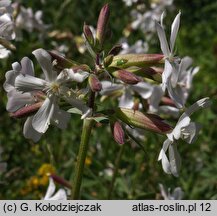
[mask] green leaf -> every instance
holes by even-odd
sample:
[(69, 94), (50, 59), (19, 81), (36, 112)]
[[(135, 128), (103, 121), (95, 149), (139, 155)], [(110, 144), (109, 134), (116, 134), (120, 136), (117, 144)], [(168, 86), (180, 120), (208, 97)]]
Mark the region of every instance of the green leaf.
[(66, 111), (70, 113), (82, 115), (82, 111), (76, 108), (70, 108), (70, 109)]
[(92, 119), (96, 121), (98, 123), (108, 123), (109, 121), (110, 120), (106, 117), (102, 116), (98, 117), (92, 117)]

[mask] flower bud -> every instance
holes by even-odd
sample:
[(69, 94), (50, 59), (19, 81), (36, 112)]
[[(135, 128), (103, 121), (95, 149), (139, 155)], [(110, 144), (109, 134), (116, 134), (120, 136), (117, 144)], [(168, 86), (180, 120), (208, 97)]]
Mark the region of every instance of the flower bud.
[(113, 46), (111, 50), (110, 50), (108, 54), (111, 55), (116, 55), (121, 51), (122, 47), (122, 45), (121, 44), (117, 44)]
[(88, 65), (83, 64), (81, 65), (72, 66), (71, 68), (74, 72), (75, 73), (80, 72), (78, 71), (83, 71), (90, 72), (90, 69)]
[(108, 55), (104, 60), (104, 66), (107, 67), (111, 64), (114, 56), (112, 55)]
[(116, 117), (127, 124), (134, 127), (149, 130), (158, 133), (167, 133), (171, 131), (172, 129), (172, 127), (164, 122), (163, 123), (163, 119), (162, 119), (158, 116), (150, 114), (143, 114), (142, 112), (130, 109), (124, 108), (118, 108), (116, 111)]
[(171, 98), (167, 97), (162, 97), (161, 101), (163, 105), (168, 105), (169, 106), (176, 107), (175, 103), (174, 102)]
[(91, 73), (88, 79), (88, 82), (92, 91), (95, 92), (101, 91), (102, 87), (102, 85), (100, 81), (99, 80), (96, 75), (92, 74)]
[(91, 30), (89, 26), (85, 24), (84, 24), (83, 28), (83, 32), (86, 39), (89, 43), (91, 45), (95, 44), (94, 43), (94, 38)]
[(51, 55), (52, 59), (52, 61), (56, 60), (57, 62), (58, 63), (54, 66), (58, 69), (62, 70), (66, 68), (70, 68), (74, 66), (78, 65), (78, 63), (68, 59), (60, 55), (50, 51), (47, 52)]
[(50, 176), (55, 182), (68, 188), (71, 189), (71, 184), (67, 181), (61, 177), (58, 176), (54, 174), (49, 174), (49, 178)]
[(110, 13), (109, 6), (107, 3), (106, 5), (104, 5), (100, 12), (97, 24), (96, 37), (96, 38), (98, 41), (100, 45), (100, 47), (102, 47), (106, 35), (107, 27), (108, 22)]
[(159, 70), (155, 70), (155, 68), (149, 67), (142, 68), (136, 67), (130, 67), (132, 68), (127, 69), (131, 72), (139, 76), (151, 79), (155, 81), (160, 82), (162, 81), (162, 74)]
[(126, 68), (134, 66), (141, 67), (147, 67), (152, 66), (163, 63), (164, 61), (164, 55), (160, 54), (119, 54), (121, 55), (114, 56), (112, 64), (111, 63), (110, 67), (122, 68)]
[(113, 136), (115, 140), (118, 144), (124, 144), (125, 142), (125, 134), (123, 129), (121, 125), (117, 120), (114, 124), (113, 129)]
[(136, 84), (142, 80), (139, 77), (132, 73), (125, 70), (119, 70), (114, 72), (113, 71), (112, 75), (117, 78), (121, 80), (125, 83), (130, 84)]
[(27, 117), (31, 115), (37, 111), (38, 111), (41, 106), (42, 106), (43, 102), (37, 102), (39, 103), (32, 104), (21, 108), (15, 112), (11, 113), (10, 114), (11, 117), (18, 118)]

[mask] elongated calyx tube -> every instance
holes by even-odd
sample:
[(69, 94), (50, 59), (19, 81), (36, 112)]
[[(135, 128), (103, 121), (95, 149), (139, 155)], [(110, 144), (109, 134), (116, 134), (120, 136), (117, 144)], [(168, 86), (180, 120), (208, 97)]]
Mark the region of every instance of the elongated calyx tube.
[(109, 5), (107, 4), (103, 6), (100, 12), (98, 19), (96, 33), (96, 38), (98, 41), (101, 47), (102, 47), (106, 36), (107, 31), (107, 27), (109, 19), (110, 13)]
[(141, 81), (142, 81), (141, 78), (132, 73), (122, 69), (123, 70), (119, 70), (112, 73), (113, 76), (123, 81), (124, 83), (129, 84), (136, 84)]
[(156, 65), (164, 63), (164, 55), (160, 54), (122, 54), (114, 56), (113, 60), (109, 67), (122, 68), (127, 68), (132, 66), (143, 67), (156, 66)]
[(139, 111), (134, 110), (125, 108), (117, 108), (115, 112), (116, 117), (127, 124), (134, 127), (149, 130), (158, 133), (165, 134), (171, 131), (172, 129), (172, 127), (166, 123), (159, 117), (155, 115), (149, 114), (145, 114)]
[(86, 39), (90, 44), (90, 45), (94, 45), (94, 39), (93, 34), (89, 26), (85, 24), (84, 24), (83, 28), (83, 32)]
[(99, 80), (96, 75), (92, 74), (91, 73), (88, 79), (88, 82), (90, 87), (93, 92), (96, 92), (101, 91), (102, 87), (102, 85), (100, 81)]
[(21, 108), (15, 112), (11, 113), (10, 112), (10, 116), (16, 118), (20, 118), (27, 117), (31, 115), (37, 111), (38, 111), (41, 106), (42, 106), (43, 102), (37, 102), (39, 103), (32, 104)]
[(119, 144), (124, 144), (125, 142), (125, 134), (121, 124), (117, 121), (114, 123), (113, 130), (113, 136), (115, 141)]

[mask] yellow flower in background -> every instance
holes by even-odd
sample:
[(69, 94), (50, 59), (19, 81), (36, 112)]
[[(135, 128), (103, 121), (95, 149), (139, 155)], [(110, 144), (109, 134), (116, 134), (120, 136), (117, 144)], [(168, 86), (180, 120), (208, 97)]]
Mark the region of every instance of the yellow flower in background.
[(92, 164), (92, 160), (90, 156), (89, 158), (88, 155), (85, 160), (85, 165), (90, 166)]
[(54, 168), (51, 164), (45, 163), (43, 164), (42, 165), (38, 170), (37, 173), (40, 177), (41, 176), (46, 175), (50, 173), (55, 173), (56, 171), (55, 166)]

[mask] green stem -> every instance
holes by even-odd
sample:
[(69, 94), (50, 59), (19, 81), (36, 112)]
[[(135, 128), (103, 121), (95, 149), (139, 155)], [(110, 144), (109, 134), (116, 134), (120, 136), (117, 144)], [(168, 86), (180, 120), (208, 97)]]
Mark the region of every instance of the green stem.
[(91, 119), (84, 119), (81, 137), (81, 141), (80, 143), (78, 156), (76, 165), (75, 170), (75, 175), (74, 175), (72, 191), (71, 198), (74, 200), (79, 199), (81, 183), (83, 174), (85, 161), (88, 148), (88, 145), (90, 136), (94, 121)]
[(124, 148), (125, 143), (124, 145), (123, 143), (123, 145), (121, 145), (119, 150), (118, 155), (115, 162), (115, 167), (112, 179), (111, 184), (109, 188), (108, 195), (108, 199), (109, 201), (112, 197), (112, 195), (113, 191), (116, 178), (118, 174), (119, 168), (120, 163)]

